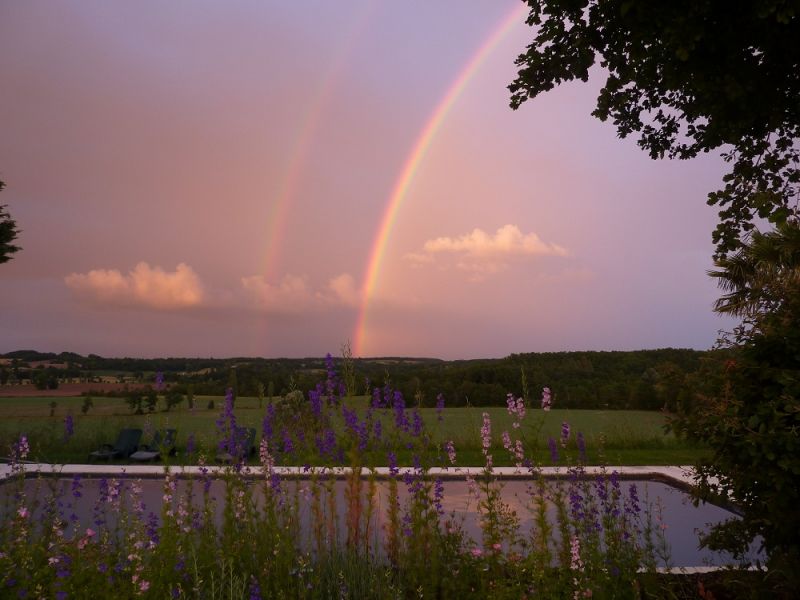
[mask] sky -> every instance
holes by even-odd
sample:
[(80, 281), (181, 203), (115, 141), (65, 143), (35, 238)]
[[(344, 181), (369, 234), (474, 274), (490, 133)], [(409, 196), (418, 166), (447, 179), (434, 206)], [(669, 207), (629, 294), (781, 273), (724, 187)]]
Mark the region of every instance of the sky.
[(355, 356), (499, 357), (518, 352), (639, 349), (669, 347), (708, 349), (731, 324), (711, 311), (718, 292), (709, 276), (716, 211), (705, 204), (706, 195), (719, 187), (725, 164), (712, 154), (689, 161), (652, 161), (631, 138), (619, 140), (613, 125), (590, 117), (604, 74), (596, 67), (588, 83), (566, 83), (512, 112), (506, 87), (516, 76), (515, 59), (534, 37), (517, 0), (305, 1), (48, 2), (29, 0), (0, 3), (0, 177), (7, 185), (0, 198), (22, 231), (16, 242), (23, 249), (0, 268), (0, 352), (24, 349), (109, 356), (296, 357), (336, 354), (348, 342)]

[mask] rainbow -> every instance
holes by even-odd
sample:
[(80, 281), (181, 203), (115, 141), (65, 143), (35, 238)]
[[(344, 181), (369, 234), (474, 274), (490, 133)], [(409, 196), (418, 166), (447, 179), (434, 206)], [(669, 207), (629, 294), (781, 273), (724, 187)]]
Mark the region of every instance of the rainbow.
[(486, 40), (469, 60), (449, 88), (426, 123), (413, 146), (395, 183), (383, 214), (378, 231), (374, 239), (363, 281), (362, 300), (354, 336), (354, 352), (357, 357), (363, 355), (366, 335), (369, 303), (376, 289), (381, 265), (390, 235), (398, 213), (429, 147), (449, 112), (472, 78), (497, 45), (517, 24), (521, 23), (528, 7), (524, 4), (510, 11), (492, 31)]
[(280, 252), (283, 248), (290, 205), (298, 190), (304, 166), (317, 128), (326, 106), (336, 86), (339, 75), (361, 34), (370, 21), (376, 9), (376, 5), (371, 3), (366, 5), (342, 37), (347, 41), (340, 46), (313, 98), (303, 119), (299, 134), (296, 138), (289, 153), (289, 163), (281, 182), (275, 200), (272, 204), (268, 219), (269, 225), (267, 233), (268, 243), (264, 259), (263, 274), (267, 277), (275, 276), (281, 257)]

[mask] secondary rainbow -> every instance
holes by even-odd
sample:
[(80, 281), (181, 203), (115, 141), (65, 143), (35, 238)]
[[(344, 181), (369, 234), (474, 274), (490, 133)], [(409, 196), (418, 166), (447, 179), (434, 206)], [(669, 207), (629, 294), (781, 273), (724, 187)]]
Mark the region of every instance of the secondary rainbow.
[(380, 268), (396, 217), (430, 145), (450, 110), (469, 82), (491, 52), (514, 27), (521, 22), (527, 9), (527, 5), (521, 5), (510, 12), (492, 31), (487, 39), (465, 65), (431, 115), (414, 144), (395, 183), (383, 214), (378, 231), (374, 239), (363, 281), (364, 281), (362, 301), (354, 335), (354, 353), (358, 356), (363, 355), (366, 334), (369, 303), (376, 289)]
[(286, 231), (286, 223), (292, 201), (295, 197), (300, 186), (302, 172), (320, 121), (338, 80), (339, 76), (357, 41), (375, 13), (376, 7), (374, 3), (364, 4), (361, 11), (342, 37), (345, 41), (339, 48), (305, 114), (300, 130), (289, 153), (289, 162), (270, 212), (267, 236), (268, 243), (265, 254), (262, 272), (265, 277), (270, 278), (275, 276), (279, 265)]

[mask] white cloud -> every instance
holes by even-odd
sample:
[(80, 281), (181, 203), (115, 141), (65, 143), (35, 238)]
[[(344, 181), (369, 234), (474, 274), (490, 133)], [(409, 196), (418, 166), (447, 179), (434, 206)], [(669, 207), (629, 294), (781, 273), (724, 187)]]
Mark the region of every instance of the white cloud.
[(498, 229), (493, 237), (476, 227), (472, 232), (456, 238), (446, 237), (441, 237), (425, 242), (424, 251), (429, 254), (441, 253), (446, 252), (464, 254), (474, 257), (523, 256), (565, 256), (569, 253), (563, 248), (555, 244), (548, 244), (542, 241), (537, 234), (533, 233), (523, 235), (517, 226), (509, 224)]
[(523, 234), (516, 225), (508, 224), (497, 230), (495, 234), (491, 235), (478, 228), (469, 233), (456, 237), (440, 237), (426, 241), (421, 252), (409, 253), (404, 258), (417, 267), (435, 262), (438, 255), (454, 255), (458, 257), (454, 264), (457, 269), (467, 272), (471, 281), (481, 281), (488, 275), (508, 269), (511, 260), (547, 256), (568, 256), (568, 251), (559, 245), (545, 242), (535, 233)]
[(241, 278), (242, 286), (246, 294), (259, 308), (270, 312), (297, 313), (312, 311), (320, 311), (333, 306), (357, 307), (360, 303), (363, 293), (356, 288), (354, 279), (350, 274), (344, 273), (331, 279), (322, 290), (313, 290), (304, 276), (287, 275), (277, 284), (270, 283), (261, 275), (257, 275)]
[(178, 264), (174, 272), (168, 272), (157, 266), (151, 267), (147, 262), (140, 262), (126, 275), (115, 269), (96, 269), (84, 274), (73, 273), (65, 277), (65, 284), (78, 295), (91, 301), (112, 305), (143, 306), (162, 310), (193, 307), (201, 304), (204, 299), (203, 287), (198, 277), (191, 267), (183, 263)]

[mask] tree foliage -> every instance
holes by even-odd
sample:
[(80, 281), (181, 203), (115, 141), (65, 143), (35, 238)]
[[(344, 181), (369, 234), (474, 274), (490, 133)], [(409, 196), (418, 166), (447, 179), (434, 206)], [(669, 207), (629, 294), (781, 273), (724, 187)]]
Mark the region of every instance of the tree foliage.
[(698, 404), (695, 411), (678, 420), (679, 428), (690, 437), (708, 442), (714, 454), (699, 466), (700, 495), (704, 498), (722, 497), (739, 505), (744, 513), (742, 521), (731, 521), (713, 530), (707, 541), (710, 546), (742, 551), (757, 536), (761, 535), (774, 561), (797, 565), (800, 558), (800, 447), (800, 226), (791, 220), (767, 234), (755, 233), (750, 242), (731, 257), (718, 261), (718, 270), (711, 273), (727, 293), (717, 302), (717, 310), (742, 317), (743, 322), (729, 340), (733, 352), (727, 360), (711, 363), (708, 370), (717, 380)]
[[(15, 221), (10, 216), (6, 209), (7, 205), (0, 205), (0, 264), (7, 262), (11, 259), (10, 255), (20, 250), (21, 248), (11, 243), (16, 239), (19, 232)], [(5, 187), (5, 183), (0, 180), (0, 192)]]
[(708, 204), (720, 206), (720, 221), (713, 235), (719, 257), (735, 251), (745, 240), (757, 217), (781, 221), (795, 211), (800, 179), (798, 141), (800, 137), (800, 6), (796, 0), (678, 0), (670, 2), (627, 0), (528, 0), (531, 10), (526, 23), (536, 28), (534, 40), (518, 58), (519, 74), (509, 87), (514, 108), (563, 82), (577, 79), (587, 81), (594, 66), (606, 79), (592, 114), (603, 121), (611, 119), (621, 137), (637, 134), (639, 146), (655, 158), (667, 157), (685, 159), (719, 148), (732, 167), (723, 180), (723, 188), (709, 194)]

